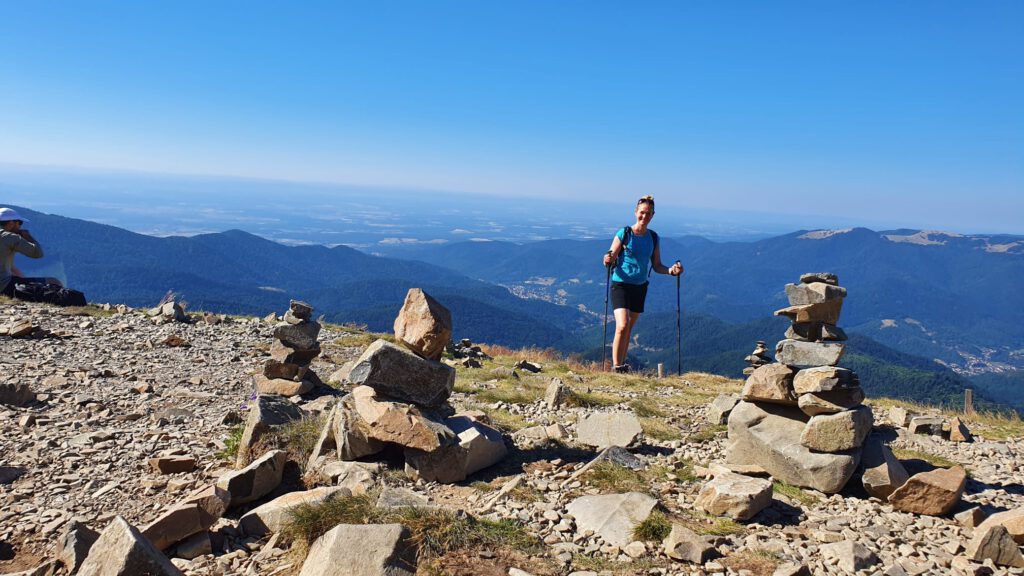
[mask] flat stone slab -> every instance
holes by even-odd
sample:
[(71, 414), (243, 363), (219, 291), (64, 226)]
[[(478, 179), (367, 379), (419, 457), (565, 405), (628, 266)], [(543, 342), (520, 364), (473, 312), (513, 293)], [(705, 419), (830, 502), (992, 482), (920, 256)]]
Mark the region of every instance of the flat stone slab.
[(778, 310), (774, 314), (777, 316), (785, 316), (789, 318), (794, 322), (801, 323), (815, 322), (824, 324), (837, 325), (839, 321), (843, 300), (838, 299), (825, 302), (813, 304), (797, 305)]
[(984, 530), (996, 525), (1001, 525), (1005, 527), (1012, 538), (1019, 544), (1024, 545), (1024, 507), (1017, 508), (993, 514), (978, 525), (979, 530)]
[(399, 524), (369, 525), (349, 525), (343, 524), (335, 527), (314, 542), (303, 564), (300, 576), (415, 576), (417, 563), (417, 548), (411, 537), (409, 529)]
[(332, 486), (316, 488), (307, 491), (293, 492), (281, 496), (261, 505), (242, 516), (239, 522), (239, 526), (245, 535), (252, 536), (263, 536), (267, 534), (280, 532), (289, 518), (290, 514), (300, 506), (306, 504), (317, 504), (325, 502), (333, 498), (351, 496), (351, 491), (342, 487)]
[(776, 346), (776, 358), (778, 362), (792, 366), (805, 367), (835, 366), (841, 359), (845, 350), (845, 344), (836, 342), (806, 342), (795, 340), (781, 340)]
[(578, 532), (592, 530), (608, 543), (622, 547), (633, 541), (633, 529), (647, 518), (658, 501), (649, 495), (635, 492), (621, 494), (582, 496), (572, 501), (567, 507), (568, 513), (574, 517)]
[(590, 413), (578, 421), (576, 432), (578, 441), (583, 444), (600, 448), (611, 446), (627, 447), (638, 439), (642, 433), (642, 429), (639, 419), (631, 413), (619, 412)]

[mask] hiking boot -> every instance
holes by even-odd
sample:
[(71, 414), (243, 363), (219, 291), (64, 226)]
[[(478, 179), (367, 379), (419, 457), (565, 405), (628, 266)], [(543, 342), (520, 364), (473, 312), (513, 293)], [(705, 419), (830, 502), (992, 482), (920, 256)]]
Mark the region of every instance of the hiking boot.
[(613, 366), (613, 371), (616, 373), (630, 373), (630, 366), (627, 364), (622, 364)]

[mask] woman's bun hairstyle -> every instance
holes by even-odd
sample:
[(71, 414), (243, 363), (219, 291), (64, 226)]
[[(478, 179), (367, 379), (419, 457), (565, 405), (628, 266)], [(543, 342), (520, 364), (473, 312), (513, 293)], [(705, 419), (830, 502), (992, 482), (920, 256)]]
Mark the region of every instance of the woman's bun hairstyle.
[(654, 206), (654, 197), (651, 195), (647, 195), (640, 198), (637, 203), (638, 207), (641, 204), (646, 204), (650, 205), (653, 210)]

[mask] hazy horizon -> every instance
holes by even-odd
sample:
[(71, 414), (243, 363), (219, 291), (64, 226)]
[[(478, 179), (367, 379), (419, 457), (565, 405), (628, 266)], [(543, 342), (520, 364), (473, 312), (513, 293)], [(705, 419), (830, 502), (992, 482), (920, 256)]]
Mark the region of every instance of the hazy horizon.
[(1024, 34), (1024, 3), (1002, 0), (971, 5), (943, 0), (927, 4), (877, 2), (837, 5), (791, 0), (764, 5), (658, 1), (635, 5), (607, 2), (466, 3), (453, 0), (372, 4), (237, 5), (189, 1), (157, 5), (113, 1), (96, 6), (60, 0), (47, 4), (7, 2), (0, 5), (0, 161), (9, 165), (63, 167), (191, 177), (310, 182), (340, 190), (449, 191), (480, 198), (624, 205), (622, 221), (636, 197), (651, 192), (662, 205), (698, 212), (712, 230), (735, 212), (763, 215), (739, 219), (761, 232), (779, 222), (821, 221), (992, 233), (1024, 233)]

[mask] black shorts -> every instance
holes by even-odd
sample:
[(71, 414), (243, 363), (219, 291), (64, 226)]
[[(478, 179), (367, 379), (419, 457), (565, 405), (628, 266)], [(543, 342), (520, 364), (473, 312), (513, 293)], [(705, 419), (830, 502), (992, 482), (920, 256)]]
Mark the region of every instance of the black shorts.
[(613, 305), (613, 309), (625, 308), (634, 313), (643, 313), (648, 286), (648, 281), (640, 285), (613, 282), (611, 288), (611, 300)]

